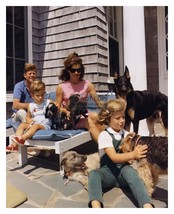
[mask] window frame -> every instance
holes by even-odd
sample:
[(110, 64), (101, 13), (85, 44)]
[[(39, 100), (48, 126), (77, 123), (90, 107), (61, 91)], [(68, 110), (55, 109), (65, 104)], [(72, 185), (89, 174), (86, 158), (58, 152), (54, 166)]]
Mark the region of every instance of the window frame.
[[(118, 43), (118, 52), (119, 56), (118, 57), (118, 61), (119, 67), (118, 72), (122, 72), (124, 66), (123, 61), (124, 61), (123, 56), (123, 7), (121, 6), (107, 6), (106, 9), (106, 17), (108, 25), (108, 55), (109, 61), (110, 63), (111, 52), (110, 54), (109, 44), (110, 38), (114, 41)], [(113, 76), (113, 74), (111, 74), (110, 64), (109, 62), (108, 69), (108, 77)], [(110, 20), (112, 20), (113, 33), (111, 35), (110, 30)]]
[[(12, 68), (13, 82), (10, 84), (13, 84), (13, 88), (16, 82), (15, 80), (16, 72), (16, 64), (18, 60), (20, 61), (24, 61), (24, 64), (27, 60), (28, 62), (28, 46), (29, 48), (28, 39), (28, 19), (28, 9), (27, 7), (23, 7), (24, 17), (24, 26), (15, 25), (15, 6), (10, 6), (12, 9), (12, 22), (7, 22), (7, 19), (6, 21), (6, 25), (12, 26), (12, 41), (13, 45), (12, 50), (12, 55), (10, 56), (7, 55), (7, 51), (6, 54), (6, 64), (8, 59), (11, 60), (12, 60)], [(16, 57), (15, 52), (15, 30), (16, 26), (18, 29), (22, 29), (24, 32), (24, 58), (22, 58)], [(8, 90), (7, 93), (7, 101), (10, 101), (12, 98), (13, 90)], [(7, 37), (6, 39), (6, 43), (8, 43)], [(23, 70), (22, 69), (22, 73), (21, 76), (23, 74)], [(6, 15), (7, 17), (7, 12)], [(7, 70), (7, 67), (6, 68)]]

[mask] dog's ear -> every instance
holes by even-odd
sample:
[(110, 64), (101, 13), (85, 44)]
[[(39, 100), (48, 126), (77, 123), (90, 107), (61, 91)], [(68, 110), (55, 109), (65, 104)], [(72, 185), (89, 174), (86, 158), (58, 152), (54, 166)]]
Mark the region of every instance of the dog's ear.
[(125, 68), (124, 77), (125, 75), (127, 79), (131, 79), (130, 78), (129, 70), (127, 66), (125, 66)]
[(63, 158), (61, 162), (61, 166), (65, 164), (67, 160), (67, 158)]
[(114, 73), (114, 80), (117, 80), (119, 76), (118, 72), (116, 70)]
[(134, 133), (136, 132), (133, 132), (129, 133), (126, 137), (122, 139), (121, 144), (119, 147), (120, 150), (124, 153), (133, 151), (132, 143), (131, 145), (132, 140), (136, 134)]
[(129, 133), (126, 137), (127, 139), (130, 138), (131, 139), (135, 137), (136, 133), (134, 132)]
[(52, 106), (53, 114), (56, 115), (58, 110), (57, 106), (53, 103), (52, 102)]

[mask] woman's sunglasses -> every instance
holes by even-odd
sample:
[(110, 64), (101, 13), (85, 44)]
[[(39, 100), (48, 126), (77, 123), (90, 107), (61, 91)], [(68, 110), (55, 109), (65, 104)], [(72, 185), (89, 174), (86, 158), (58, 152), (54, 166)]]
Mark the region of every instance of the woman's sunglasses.
[(78, 72), (78, 73), (82, 72), (82, 68), (78, 68), (78, 69), (71, 68), (70, 71), (72, 73)]

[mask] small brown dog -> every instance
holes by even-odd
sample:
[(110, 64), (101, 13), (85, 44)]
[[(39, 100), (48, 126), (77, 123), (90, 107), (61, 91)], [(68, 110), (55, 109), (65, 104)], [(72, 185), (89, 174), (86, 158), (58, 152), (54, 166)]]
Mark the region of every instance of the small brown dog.
[(147, 137), (138, 135), (133, 132), (129, 134), (123, 140), (121, 145), (120, 148), (124, 153), (133, 151), (136, 146), (138, 145), (142, 145), (146, 144), (148, 147), (148, 151), (146, 154), (146, 158), (144, 158), (130, 162), (137, 171), (141, 179), (142, 179), (146, 186), (148, 192), (151, 197), (159, 178), (159, 174), (167, 174), (168, 166), (168, 138), (166, 137)]
[(88, 190), (88, 174), (91, 170), (98, 169), (100, 166), (100, 161), (98, 153), (96, 153), (88, 155), (81, 155), (74, 151), (69, 151), (65, 153), (61, 162), (61, 164), (64, 168), (65, 175), (68, 179), (68, 180), (80, 182), (84, 187), (84, 188)]

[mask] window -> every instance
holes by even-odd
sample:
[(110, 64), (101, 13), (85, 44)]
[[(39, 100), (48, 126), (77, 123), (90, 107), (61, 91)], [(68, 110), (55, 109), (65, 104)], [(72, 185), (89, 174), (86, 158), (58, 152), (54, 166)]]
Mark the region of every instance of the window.
[(110, 71), (110, 76), (114, 76), (114, 73), (117, 72), (119, 73), (119, 52), (118, 41), (114, 40), (113, 38), (109, 37), (109, 55)]
[(109, 74), (110, 76), (114, 76), (114, 73), (117, 72), (119, 73), (120, 69), (124, 68), (123, 67), (123, 63), (122, 48), (123, 50), (122, 43), (122, 7), (116, 7), (108, 6), (110, 7), (106, 7), (107, 15), (108, 29), (109, 39), (108, 37), (109, 43)]
[(22, 80), (23, 80), (23, 73), (24, 65), (27, 60), (27, 31), (26, 33), (27, 26), (26, 22), (27, 12), (27, 8), (25, 7), (15, 7), (7, 6), (6, 9), (6, 78), (7, 92), (12, 92), (15, 84), (16, 83)]

